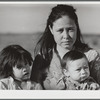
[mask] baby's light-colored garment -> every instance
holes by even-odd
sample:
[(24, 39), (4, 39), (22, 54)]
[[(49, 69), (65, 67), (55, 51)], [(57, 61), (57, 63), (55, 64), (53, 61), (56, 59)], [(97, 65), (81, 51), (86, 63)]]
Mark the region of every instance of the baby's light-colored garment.
[(70, 77), (65, 77), (66, 90), (99, 90), (100, 88), (99, 84), (97, 84), (95, 80), (91, 77), (89, 77), (85, 80), (79, 83), (80, 82), (72, 81)]
[[(45, 89), (49, 90), (53, 89), (51, 90), (58, 90), (59, 88), (59, 90), (63, 89), (64, 85), (65, 85), (63, 81), (63, 79), (59, 82), (59, 81), (63, 75), (62, 67), (61, 66), (61, 62), (59, 58), (55, 52), (53, 52), (53, 56), (49, 67), (49, 71), (47, 73), (47, 77), (44, 82), (44, 85)], [(89, 62), (90, 68), (91, 77), (93, 77), (93, 80), (94, 78), (99, 85), (100, 85), (100, 56), (98, 52), (92, 49), (90, 50), (89, 50), (84, 53), (86, 56)], [(55, 83), (59, 83), (58, 84), (55, 85)], [(57, 82), (54, 82), (55, 81)]]

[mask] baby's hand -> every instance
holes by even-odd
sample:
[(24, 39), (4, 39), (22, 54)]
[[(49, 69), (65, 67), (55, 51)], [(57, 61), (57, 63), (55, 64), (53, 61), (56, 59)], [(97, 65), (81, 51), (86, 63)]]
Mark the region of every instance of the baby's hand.
[(100, 88), (100, 86), (96, 83), (92, 83), (90, 86), (90, 90), (99, 90)]
[(86, 83), (84, 83), (82, 84), (75, 88), (78, 90), (89, 90), (89, 85)]

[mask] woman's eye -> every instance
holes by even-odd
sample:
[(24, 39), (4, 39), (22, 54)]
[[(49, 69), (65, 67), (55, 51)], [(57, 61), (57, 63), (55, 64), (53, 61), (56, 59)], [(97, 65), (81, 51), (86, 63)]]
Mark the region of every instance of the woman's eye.
[(72, 28), (69, 29), (70, 32), (74, 32), (74, 29)]
[(61, 33), (63, 32), (63, 29), (61, 29), (59, 30), (57, 31)]

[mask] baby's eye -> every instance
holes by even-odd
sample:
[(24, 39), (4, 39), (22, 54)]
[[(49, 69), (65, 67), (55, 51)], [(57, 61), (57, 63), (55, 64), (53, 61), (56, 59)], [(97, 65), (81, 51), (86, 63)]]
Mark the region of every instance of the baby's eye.
[(88, 66), (85, 66), (84, 69), (88, 69)]
[(80, 71), (82, 69), (78, 69), (75, 71)]

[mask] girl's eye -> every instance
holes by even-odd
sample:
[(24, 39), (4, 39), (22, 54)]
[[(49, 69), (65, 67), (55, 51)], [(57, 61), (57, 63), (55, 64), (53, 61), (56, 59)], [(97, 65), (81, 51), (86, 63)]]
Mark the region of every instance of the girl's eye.
[(17, 66), (18, 69), (21, 69), (23, 67), (21, 66)]

